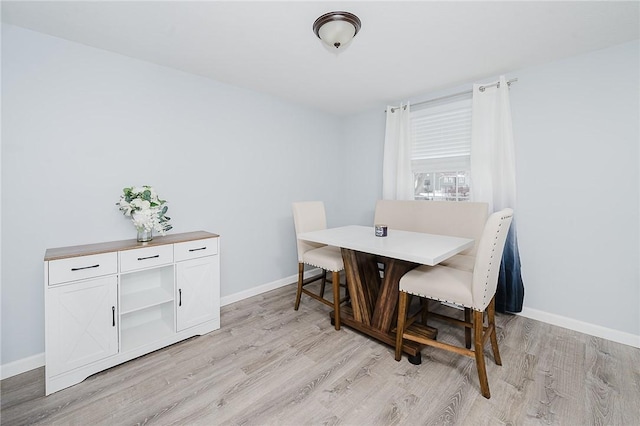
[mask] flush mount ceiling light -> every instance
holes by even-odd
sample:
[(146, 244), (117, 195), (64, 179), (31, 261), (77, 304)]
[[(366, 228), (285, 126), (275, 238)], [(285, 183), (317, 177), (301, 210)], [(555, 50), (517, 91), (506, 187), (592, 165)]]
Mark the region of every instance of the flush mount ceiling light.
[(357, 16), (351, 13), (342, 11), (333, 11), (325, 14), (319, 17), (313, 24), (313, 30), (316, 35), (333, 50), (339, 50), (347, 45), (355, 36), (359, 31), (361, 27), (361, 21)]

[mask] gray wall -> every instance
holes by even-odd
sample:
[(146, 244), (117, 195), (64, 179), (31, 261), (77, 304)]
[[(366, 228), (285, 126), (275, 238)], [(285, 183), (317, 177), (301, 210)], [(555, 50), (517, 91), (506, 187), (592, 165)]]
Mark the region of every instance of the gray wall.
[(513, 124), (517, 145), (518, 226), (525, 274), (527, 307), (640, 336), (639, 226), (640, 102), (640, 42), (633, 42), (517, 72), (519, 81), (512, 91)]
[(343, 124), (341, 119), (264, 95), (144, 62), (3, 24), (2, 49), (2, 364), (44, 352), (43, 259), (45, 248), (135, 238), (135, 229), (118, 210), (116, 204), (124, 186), (151, 184), (168, 203), (175, 233), (202, 229), (221, 234), (222, 297), (296, 274), (297, 268), (291, 202), (295, 200), (323, 199), (332, 218), (341, 208), (346, 159), (338, 154), (343, 148)]
[[(350, 223), (371, 224), (375, 200), (380, 196), (385, 106), (346, 117), (334, 117), (267, 96), (3, 24), (2, 57), (2, 365), (44, 351), (42, 263), (45, 248), (130, 238), (135, 231), (114, 206), (124, 185), (151, 184), (169, 201), (174, 233), (202, 229), (222, 234), (222, 295), (229, 295), (293, 275), (297, 267), (290, 204), (293, 200), (320, 199), (326, 203), (330, 227)], [(511, 90), (518, 173), (518, 226), (526, 292), (525, 308), (640, 336), (639, 279), (640, 208), (638, 70), (640, 44), (636, 42), (507, 74), (520, 80)], [(418, 95), (414, 100), (430, 98), (444, 93)]]

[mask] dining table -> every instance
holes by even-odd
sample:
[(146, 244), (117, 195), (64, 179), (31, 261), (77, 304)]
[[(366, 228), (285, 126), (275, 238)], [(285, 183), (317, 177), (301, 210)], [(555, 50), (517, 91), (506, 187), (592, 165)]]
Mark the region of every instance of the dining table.
[[(420, 265), (433, 266), (473, 246), (475, 240), (466, 238), (389, 229), (386, 236), (376, 236), (375, 227), (353, 225), (319, 230), (298, 234), (297, 238), (303, 240), (341, 248), (350, 303), (340, 308), (340, 323), (354, 329), (388, 345), (395, 346), (395, 332), (400, 278), (410, 270)], [(403, 345), (403, 349), (412, 364), (420, 364), (422, 344), (406, 341)], [(435, 338), (438, 330), (415, 321), (411, 326), (411, 332)], [(336, 314), (332, 311), (330, 315), (333, 322)]]

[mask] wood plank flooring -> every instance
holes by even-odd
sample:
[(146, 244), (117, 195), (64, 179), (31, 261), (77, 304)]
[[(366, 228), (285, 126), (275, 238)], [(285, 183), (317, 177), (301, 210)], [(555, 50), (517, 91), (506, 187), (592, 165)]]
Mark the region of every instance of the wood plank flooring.
[[(378, 425), (456, 424), (465, 425), (640, 425), (640, 349), (600, 339), (518, 316), (497, 315), (498, 336), (503, 366), (495, 365), (490, 354), (486, 360), (492, 399), (481, 397), (473, 359), (432, 348), (423, 349), (421, 366), (394, 361), (393, 349), (345, 327), (336, 332), (330, 324), (327, 307), (303, 295), (299, 311), (294, 311), (295, 285), (290, 285), (222, 308), (221, 330), (176, 344), (95, 375), (77, 385), (44, 398), (44, 367), (1, 381), (1, 425), (46, 424), (109, 425), (151, 424), (252, 425), (301, 425), (305, 424)], [(464, 342), (463, 331), (435, 321), (441, 341)], [(491, 354), (488, 344), (484, 353)]]

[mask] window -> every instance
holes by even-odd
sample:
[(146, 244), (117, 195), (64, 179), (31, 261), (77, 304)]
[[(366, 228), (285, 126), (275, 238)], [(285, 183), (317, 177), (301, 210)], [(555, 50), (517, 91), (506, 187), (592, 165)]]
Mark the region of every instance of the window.
[(457, 97), (443, 101), (431, 102), (423, 108), (411, 111), (410, 122), (412, 142), (412, 168), (414, 175), (414, 198), (422, 200), (446, 200), (459, 201), (468, 200), (470, 191), (469, 184), (470, 157), (471, 147), (471, 94), (462, 97)]

